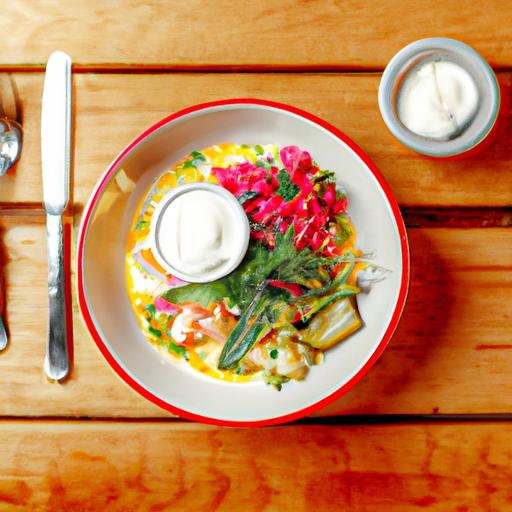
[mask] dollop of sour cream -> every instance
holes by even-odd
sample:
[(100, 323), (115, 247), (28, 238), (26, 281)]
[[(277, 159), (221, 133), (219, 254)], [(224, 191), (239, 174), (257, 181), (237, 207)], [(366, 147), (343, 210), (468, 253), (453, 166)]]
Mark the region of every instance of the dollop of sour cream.
[(477, 111), (479, 100), (478, 90), (474, 81), (470, 74), (458, 64), (448, 61), (432, 61), (420, 65), (412, 69), (404, 79), (397, 97), (397, 114), (401, 121), (408, 129), (417, 134), (425, 137), (437, 139), (450, 139), (459, 134), (475, 115)]
[(201, 278), (218, 272), (223, 268), (230, 265), (232, 261), (240, 252), (240, 219), (233, 207), (225, 198), (214, 192), (206, 190), (192, 190), (178, 196), (170, 202), (160, 215), (156, 240), (160, 254), (171, 267), (184, 275), (197, 277)]

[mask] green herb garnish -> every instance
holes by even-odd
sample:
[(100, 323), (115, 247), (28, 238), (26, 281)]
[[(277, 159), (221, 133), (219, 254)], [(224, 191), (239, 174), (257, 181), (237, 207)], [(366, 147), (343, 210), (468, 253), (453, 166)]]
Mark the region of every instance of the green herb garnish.
[(238, 198), (238, 202), (242, 205), (244, 204), (244, 202), (248, 200), (253, 198), (258, 195), (258, 193), (254, 191), (249, 191), (246, 191), (239, 196)]
[(158, 338), (160, 338), (162, 337), (162, 333), (161, 330), (155, 328), (151, 326), (149, 326), (148, 329), (149, 332), (154, 336)]
[(270, 352), (270, 357), (275, 360), (276, 359), (278, 358), (279, 353), (277, 349), (272, 349)]
[(139, 231), (145, 229), (147, 229), (149, 226), (149, 221), (145, 220), (139, 220), (136, 224), (134, 229), (136, 230), (134, 231)]
[(321, 169), (320, 169), (311, 177), (311, 181), (313, 184), (317, 184), (322, 182), (327, 183), (336, 183), (336, 176), (334, 172), (329, 170)]
[(299, 187), (291, 181), (290, 175), (285, 169), (281, 169), (277, 175), (277, 180), (279, 184), (279, 189), (275, 192), (279, 195), (286, 201), (290, 201), (298, 195), (300, 191)]
[(201, 152), (197, 151), (192, 151), (190, 155), (190, 158), (185, 161), (179, 168), (180, 169), (185, 169), (193, 167), (196, 168), (200, 165), (206, 161), (206, 158)]
[(177, 344), (173, 342), (169, 342), (167, 346), (168, 350), (172, 352), (181, 357), (183, 357), (188, 360), (188, 354), (186, 348), (183, 346), (177, 345)]
[(282, 375), (274, 374), (276, 375), (269, 373), (271, 372), (264, 372), (262, 376), (264, 381), (267, 385), (271, 385), (275, 387), (280, 392), (282, 388), (282, 384), (287, 382), (291, 379), (290, 378)]
[(264, 169), (269, 170), (272, 168), (272, 164), (269, 162), (264, 158), (258, 157), (255, 163), (256, 166)]
[[(319, 268), (326, 258), (316, 255), (306, 248), (299, 251), (295, 248), (293, 226), (290, 226), (284, 235), (276, 234), (276, 245), (273, 251), (268, 251), (260, 246), (255, 258), (251, 263), (251, 270), (249, 274), (253, 283), (258, 284), (243, 291), (250, 294), (249, 290), (257, 290), (251, 295), (252, 299), (242, 314), (237, 324), (227, 339), (219, 359), (218, 367), (222, 369), (229, 369), (235, 367), (238, 363), (256, 343), (262, 339), (271, 331), (271, 327), (292, 301), (291, 294), (286, 290), (269, 286), (269, 281), (274, 279), (289, 283), (298, 283), (307, 286), (312, 278), (319, 280), (324, 278)], [(260, 257), (258, 251), (264, 251)]]
[[(277, 233), (275, 239), (275, 248), (270, 250), (261, 243), (252, 243), (242, 264), (232, 273), (225, 277), (213, 282), (201, 284), (191, 284), (170, 289), (162, 295), (165, 300), (175, 304), (189, 301), (197, 303), (206, 308), (213, 302), (219, 302), (224, 299), (230, 307), (238, 305), (242, 312), (237, 324), (228, 337), (220, 357), (218, 367), (222, 369), (233, 369), (253, 346), (270, 332), (273, 324), (291, 304), (297, 303), (297, 310), (303, 308), (305, 316), (312, 306), (303, 299), (312, 300), (320, 294), (329, 294), (336, 293), (344, 296), (356, 293), (357, 288), (338, 290), (344, 276), (331, 280), (324, 267), (335, 264), (338, 260), (313, 253), (308, 247), (297, 250), (295, 245), (293, 224), (284, 234)], [(272, 280), (304, 286), (307, 290), (299, 297), (293, 297), (289, 291), (269, 285)], [(315, 307), (324, 307), (330, 300), (322, 298)], [(312, 279), (316, 284), (314, 288), (311, 284)]]

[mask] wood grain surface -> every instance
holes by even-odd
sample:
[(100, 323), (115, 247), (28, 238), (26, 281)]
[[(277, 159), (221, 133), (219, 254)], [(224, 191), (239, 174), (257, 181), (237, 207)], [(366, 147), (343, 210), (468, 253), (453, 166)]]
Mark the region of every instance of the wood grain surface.
[(211, 428), (192, 424), (85, 422), (4, 422), (0, 423), (0, 511), (133, 511), (216, 511), (239, 510), (245, 512), (281, 511), (285, 512), (346, 510), (379, 512), (436, 511), (507, 511), (511, 506), (510, 486), (512, 461), (511, 434), (508, 423), (432, 424), (362, 426), (291, 426), (253, 430)]
[[(419, 157), (399, 144), (387, 130), (380, 116), (377, 103), (377, 92), (380, 76), (376, 74), (201, 74), (140, 75), (83, 74), (75, 76), (75, 148), (74, 187), (75, 205), (84, 205), (96, 182), (116, 155), (134, 138), (145, 129), (168, 114), (192, 104), (229, 97), (255, 97), (288, 103), (309, 111), (327, 120), (355, 140), (369, 155), (387, 179), (402, 206), (510, 206), (512, 202), (512, 124), (507, 124), (494, 146), (475, 158), (451, 161), (441, 161)], [(40, 204), (42, 196), (40, 160), (40, 102), (44, 74), (13, 74), (23, 110), (25, 133), (24, 151), (16, 171), (3, 178), (0, 190), (0, 204), (17, 202)], [(512, 74), (504, 73), (499, 78), (510, 87)]]
[[(283, 511), (340, 510), (381, 512), (434, 511), (512, 511), (512, 433), (510, 420), (477, 422), (464, 415), (451, 424), (438, 414), (490, 413), (512, 419), (512, 162), (512, 123), (506, 121), (494, 146), (472, 159), (443, 161), (422, 158), (399, 145), (383, 125), (376, 101), (382, 68), (401, 47), (421, 37), (446, 36), (464, 40), (480, 52), (498, 72), (508, 102), (512, 83), (512, 3), (499, 0), (473, 2), (425, 0), (421, 2), (336, 0), (182, 1), (17, 0), (2, 2), (0, 9), (1, 42), (0, 71), (15, 83), (25, 135), (22, 157), (15, 171), (0, 179), (0, 271), (6, 276), (6, 320), (12, 341), (0, 358), (0, 512), (51, 511)], [(66, 50), (74, 60), (74, 163), (70, 217), (75, 234), (83, 207), (95, 183), (118, 152), (145, 128), (172, 112), (192, 104), (231, 97), (253, 97), (289, 103), (326, 119), (355, 140), (372, 158), (391, 185), (410, 226), (412, 277), (409, 298), (400, 326), (380, 360), (355, 388), (318, 414), (344, 418), (315, 418), (304, 424), (253, 430), (213, 428), (180, 421), (138, 396), (113, 373), (90, 338), (74, 302), (74, 364), (70, 379), (60, 384), (47, 382), (42, 370), (47, 324), (47, 271), (40, 161), (40, 115), (44, 65), (51, 51)], [(405, 415), (400, 424), (385, 424), (381, 414)], [(426, 415), (432, 421), (409, 421), (414, 414)], [(367, 425), (356, 425), (350, 415), (355, 415)]]
[(3, 35), (0, 64), (14, 66), (41, 65), (55, 48), (67, 51), (79, 65), (91, 67), (132, 66), (138, 69), (149, 66), (164, 67), (235, 67), (284, 68), (291, 67), (368, 69), (381, 68), (404, 45), (419, 38), (441, 35), (460, 39), (474, 46), (496, 67), (512, 66), (512, 43), (511, 34), (512, 4), (502, 0), (487, 0), (483, 2), (470, 2), (425, 0), (417, 5), (393, 0), (371, 1), (337, 0), (283, 0), (279, 2), (240, 0), (236, 2), (225, 0), (160, 1), (114, 0), (103, 2), (92, 0), (45, 1), (29, 0), (2, 2), (0, 21)]
[[(509, 321), (512, 316), (511, 229), (409, 229), (412, 257), (412, 282), (407, 306), (398, 331), (378, 363), (356, 387), (338, 401), (321, 411), (322, 415), (348, 414), (481, 413), (512, 412), (512, 377), (509, 370), (512, 364), (512, 341)], [(47, 383), (42, 370), (47, 321), (46, 258), (43, 217), (29, 210), (24, 216), (14, 215), (0, 217), (7, 286), (7, 320), (11, 333), (11, 347), (0, 356), (0, 416), (168, 417), (168, 414), (141, 398), (120, 380), (108, 366), (88, 334), (75, 304), (74, 335), (75, 363), (71, 378), (64, 384)]]

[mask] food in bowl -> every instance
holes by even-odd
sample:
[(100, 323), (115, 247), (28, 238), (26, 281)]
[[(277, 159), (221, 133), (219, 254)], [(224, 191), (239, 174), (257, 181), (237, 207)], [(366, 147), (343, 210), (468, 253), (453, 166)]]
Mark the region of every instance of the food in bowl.
[[(366, 265), (360, 250), (356, 248), (356, 232), (347, 213), (347, 196), (337, 187), (334, 173), (318, 166), (309, 153), (296, 146), (278, 147), (272, 144), (250, 146), (229, 143), (217, 145), (193, 152), (160, 176), (150, 187), (137, 209), (127, 243), (125, 263), (129, 298), (143, 332), (152, 345), (175, 363), (187, 365), (205, 375), (231, 382), (244, 382), (260, 379), (278, 389), (288, 380), (304, 380), (311, 366), (323, 362), (324, 353), (361, 328), (362, 322), (357, 306), (357, 275)], [(210, 282), (189, 283), (170, 273), (155, 255), (152, 228), (159, 203), (178, 185), (198, 182), (217, 184), (232, 194), (243, 208), (249, 221), (251, 239), (244, 259), (232, 273)], [(188, 209), (181, 209), (182, 215), (193, 215)]]

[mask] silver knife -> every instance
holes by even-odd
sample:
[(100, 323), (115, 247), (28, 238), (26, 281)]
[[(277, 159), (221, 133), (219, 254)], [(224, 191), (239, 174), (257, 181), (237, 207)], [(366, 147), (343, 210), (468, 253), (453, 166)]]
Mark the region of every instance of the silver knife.
[(71, 58), (63, 52), (55, 52), (50, 55), (46, 69), (42, 102), (41, 125), (41, 149), (43, 192), (43, 202), (47, 216), (46, 226), (47, 232), (49, 317), (48, 335), (44, 365), (45, 372), (50, 379), (60, 380), (66, 377), (69, 371), (69, 356), (67, 336), (66, 313), (67, 309), (65, 287), (63, 228), (62, 215), (67, 205), (69, 197), (70, 152), (71, 134)]

